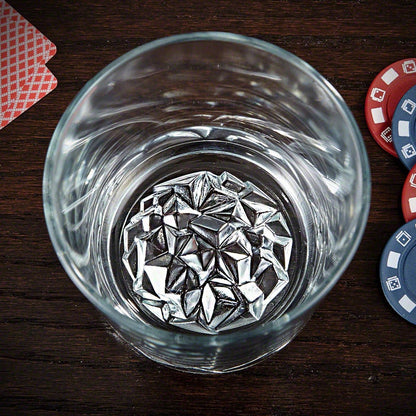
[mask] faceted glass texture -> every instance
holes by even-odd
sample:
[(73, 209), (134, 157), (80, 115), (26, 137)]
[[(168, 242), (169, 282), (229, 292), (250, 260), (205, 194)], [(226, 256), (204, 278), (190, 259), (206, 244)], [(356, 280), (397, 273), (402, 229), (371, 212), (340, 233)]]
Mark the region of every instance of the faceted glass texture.
[(214, 333), (239, 327), (260, 320), (265, 313), (267, 306), (279, 295), (289, 282), (288, 268), (292, 249), (292, 235), (285, 220), (272, 199), (250, 182), (244, 182), (227, 172), (217, 175), (207, 171), (182, 176), (155, 186), (152, 193), (140, 201), (140, 212), (132, 217), (123, 230), (124, 250), (122, 260), (133, 281), (132, 287), (135, 294), (139, 296), (141, 306), (154, 317), (166, 323), (192, 331), (204, 333)]

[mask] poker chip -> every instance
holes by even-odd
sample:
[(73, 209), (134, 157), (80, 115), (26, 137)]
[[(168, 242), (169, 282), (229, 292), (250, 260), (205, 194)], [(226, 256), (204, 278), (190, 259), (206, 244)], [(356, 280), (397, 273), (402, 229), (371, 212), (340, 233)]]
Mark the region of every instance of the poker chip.
[(387, 300), (394, 310), (402, 317), (411, 323), (416, 324), (416, 224), (416, 220), (412, 220), (401, 227), (395, 232), (386, 245), (381, 258), (380, 269), (380, 278), (383, 291)]
[(416, 162), (416, 86), (413, 86), (405, 93), (399, 102), (394, 113), (392, 124), (392, 134), (394, 146), (401, 162), (410, 170)]
[(391, 124), (396, 107), (401, 98), (411, 87), (416, 85), (416, 58), (408, 58), (396, 62), (390, 65), (383, 70), (376, 76), (369, 89), (366, 97), (365, 106), (365, 115), (368, 127), (373, 137), (382, 148), (389, 153), (397, 157), (397, 153), (393, 144), (393, 140)]
[(416, 163), (409, 173), (405, 181), (402, 191), (402, 198), (401, 200), (403, 216), (406, 222), (416, 219)]

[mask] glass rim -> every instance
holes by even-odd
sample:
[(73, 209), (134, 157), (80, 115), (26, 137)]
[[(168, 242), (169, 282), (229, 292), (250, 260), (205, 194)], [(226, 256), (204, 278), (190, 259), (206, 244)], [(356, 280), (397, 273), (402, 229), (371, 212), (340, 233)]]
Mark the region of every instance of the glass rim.
[(134, 333), (141, 333), (148, 337), (171, 340), (172, 332), (162, 328), (152, 327), (132, 319), (116, 310), (86, 284), (84, 283), (81, 275), (68, 254), (68, 246), (54, 218), (53, 211), (54, 203), (49, 191), (54, 164), (54, 153), (61, 139), (61, 134), (82, 99), (110, 72), (136, 56), (165, 45), (197, 41), (214, 41), (234, 43), (259, 49), (283, 59), (305, 72), (327, 92), (340, 107), (351, 126), (360, 160), (359, 166), (362, 168), (363, 190), (361, 209), (358, 216), (355, 234), (351, 237), (345, 250), (345, 254), (319, 292), (312, 293), (305, 301), (277, 318), (255, 326), (250, 325), (228, 333), (221, 333), (214, 335), (209, 335), (186, 332), (177, 333), (188, 345), (195, 342), (199, 346), (206, 342), (210, 345), (218, 345), (225, 344), (231, 340), (245, 339), (259, 333), (279, 331), (283, 329), (291, 322), (315, 308), (320, 301), (329, 293), (349, 265), (359, 246), (365, 229), (369, 212), (371, 191), (370, 168), (367, 154), (360, 130), (349, 108), (337, 90), (314, 68), (297, 56), (271, 43), (251, 37), (225, 32), (213, 32), (209, 31), (182, 34), (165, 37), (143, 44), (126, 53), (110, 63), (85, 84), (72, 101), (63, 114), (52, 136), (46, 156), (43, 179), (43, 200), (44, 212), (49, 235), (56, 253), (64, 269), (76, 286), (87, 299), (115, 324)]

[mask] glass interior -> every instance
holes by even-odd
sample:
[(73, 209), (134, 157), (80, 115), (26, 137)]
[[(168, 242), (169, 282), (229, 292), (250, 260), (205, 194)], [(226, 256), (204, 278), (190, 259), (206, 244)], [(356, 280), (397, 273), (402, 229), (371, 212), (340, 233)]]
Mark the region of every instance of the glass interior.
[[(45, 165), (44, 200), (47, 223), (56, 251), (67, 272), (81, 290), (120, 330), (133, 346), (158, 361), (186, 368), (205, 367), (195, 362), (178, 364), (175, 355), (180, 348), (210, 348), (223, 349), (239, 340), (256, 339), (261, 334), (268, 337), (253, 355), (239, 358), (227, 365), (227, 358), (206, 361), (207, 370), (239, 367), (284, 346), (302, 326), (316, 304), (333, 286), (353, 256), (363, 233), (369, 208), (370, 186), (368, 160), (359, 130), (345, 103), (329, 83), (303, 61), (276, 47), (260, 41), (235, 35), (219, 33), (201, 33), (167, 38), (135, 49), (110, 65), (87, 84), (65, 113), (53, 136)], [(256, 324), (217, 335), (198, 335), (164, 326), (148, 319), (132, 296), (120, 255), (122, 228), (137, 211), (139, 201), (151, 192), (154, 185), (181, 175), (204, 170), (218, 175), (226, 171), (257, 186), (275, 200), (285, 214), (294, 235), (294, 247), (290, 271), (293, 282), (264, 320)], [(164, 343), (174, 345), (169, 353), (154, 353)]]

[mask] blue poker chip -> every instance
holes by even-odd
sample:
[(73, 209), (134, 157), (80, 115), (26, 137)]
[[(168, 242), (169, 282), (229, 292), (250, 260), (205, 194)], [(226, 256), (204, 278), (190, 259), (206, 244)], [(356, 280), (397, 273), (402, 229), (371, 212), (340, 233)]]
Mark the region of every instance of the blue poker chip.
[(386, 298), (394, 310), (402, 317), (411, 323), (416, 324), (416, 219), (400, 227), (389, 240), (382, 254), (380, 266), (380, 278), (383, 291)]
[(416, 84), (406, 92), (400, 100), (395, 110), (392, 121), (392, 137), (395, 149), (402, 163), (410, 170), (416, 163)]

